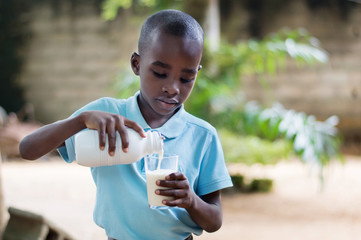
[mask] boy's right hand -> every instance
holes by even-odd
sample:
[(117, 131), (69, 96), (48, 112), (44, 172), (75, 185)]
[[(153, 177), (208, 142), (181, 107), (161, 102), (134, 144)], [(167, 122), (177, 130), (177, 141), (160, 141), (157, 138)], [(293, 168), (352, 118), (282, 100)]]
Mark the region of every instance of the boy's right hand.
[(110, 156), (113, 156), (115, 151), (116, 145), (116, 131), (119, 132), (122, 143), (122, 149), (124, 152), (128, 152), (129, 141), (128, 134), (126, 128), (127, 127), (131, 128), (138, 132), (141, 137), (146, 137), (145, 133), (142, 127), (137, 123), (128, 119), (121, 115), (115, 114), (99, 111), (89, 111), (81, 113), (84, 124), (88, 129), (93, 129), (98, 131), (99, 135), (99, 146), (101, 150), (104, 150), (106, 141), (106, 134), (108, 134), (108, 139), (109, 147), (108, 152)]

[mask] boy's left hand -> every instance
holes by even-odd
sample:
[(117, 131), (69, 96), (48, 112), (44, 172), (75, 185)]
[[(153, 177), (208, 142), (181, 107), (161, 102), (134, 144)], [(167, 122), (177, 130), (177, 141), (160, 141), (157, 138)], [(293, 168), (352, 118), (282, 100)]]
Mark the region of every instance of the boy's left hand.
[(195, 194), (190, 188), (189, 183), (187, 177), (183, 173), (179, 172), (175, 172), (167, 176), (165, 180), (159, 180), (155, 183), (159, 186), (170, 188), (171, 189), (160, 189), (156, 190), (156, 194), (166, 196), (170, 196), (174, 197), (174, 200), (163, 200), (163, 204), (170, 206), (175, 206), (183, 208), (191, 208)]
[(159, 180), (155, 183), (159, 186), (166, 187), (170, 189), (157, 189), (155, 193), (164, 196), (169, 196), (174, 197), (174, 200), (163, 200), (163, 204), (172, 207), (176, 206), (181, 208), (185, 208), (190, 215), (194, 222), (198, 224), (201, 228), (208, 232), (212, 232), (217, 231), (221, 227), (222, 223), (222, 210), (220, 198), (220, 191), (215, 191), (211, 193), (198, 197), (194, 191), (190, 187), (189, 182), (187, 178), (184, 174), (180, 172), (176, 172), (171, 174), (167, 176), (165, 180)]

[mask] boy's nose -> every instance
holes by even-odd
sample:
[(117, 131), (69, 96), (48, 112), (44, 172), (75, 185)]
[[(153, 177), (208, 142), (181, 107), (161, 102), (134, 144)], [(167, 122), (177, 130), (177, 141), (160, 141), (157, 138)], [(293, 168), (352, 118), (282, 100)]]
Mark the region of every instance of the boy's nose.
[(180, 90), (179, 92), (179, 87), (177, 81), (173, 80), (169, 80), (164, 86), (163, 84), (162, 91), (165, 92), (166, 92), (171, 95), (175, 95), (179, 94)]

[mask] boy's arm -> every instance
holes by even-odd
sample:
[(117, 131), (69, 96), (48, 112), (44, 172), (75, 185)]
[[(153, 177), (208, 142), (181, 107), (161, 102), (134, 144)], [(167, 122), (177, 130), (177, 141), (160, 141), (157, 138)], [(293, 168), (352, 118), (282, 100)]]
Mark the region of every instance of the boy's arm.
[(82, 114), (73, 118), (63, 120), (52, 123), (53, 124), (46, 125), (37, 130), (24, 138), (20, 143), (19, 149), (21, 157), (25, 159), (32, 160), (38, 159), (53, 150), (63, 145), (65, 140), (73, 135), (78, 132), (85, 128), (84, 122), (82, 120)]
[(82, 130), (86, 128), (98, 130), (99, 134), (99, 147), (104, 150), (106, 139), (106, 134), (108, 134), (109, 147), (108, 151), (110, 155), (114, 155), (116, 143), (116, 136), (115, 132), (118, 131), (121, 138), (123, 151), (127, 150), (129, 143), (126, 126), (131, 128), (138, 132), (140, 136), (145, 137), (145, 134), (143, 130), (137, 123), (126, 118), (121, 115), (98, 111), (88, 111), (82, 113), (75, 117), (53, 123), (42, 127), (33, 133), (25, 137), (21, 142), (19, 148), (20, 154), (24, 159), (33, 160), (37, 159), (64, 144), (65, 140)]
[(222, 222), (222, 211), (220, 191), (216, 191), (209, 194), (199, 197), (195, 193), (193, 203), (190, 207), (186, 209), (195, 223), (196, 223), (203, 229), (208, 232), (214, 232), (220, 229)]

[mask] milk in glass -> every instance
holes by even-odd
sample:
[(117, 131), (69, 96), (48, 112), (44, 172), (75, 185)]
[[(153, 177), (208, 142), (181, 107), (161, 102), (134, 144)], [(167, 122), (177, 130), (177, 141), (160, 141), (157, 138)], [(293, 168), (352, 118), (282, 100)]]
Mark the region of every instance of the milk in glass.
[(163, 151), (159, 155), (145, 156), (146, 175), (147, 187), (148, 201), (150, 208), (162, 208), (158, 206), (166, 206), (161, 202), (164, 200), (173, 200), (174, 198), (170, 196), (164, 196), (155, 194), (156, 189), (168, 189), (170, 188), (163, 187), (156, 185), (156, 180), (165, 180), (165, 177), (172, 173), (176, 172), (178, 169), (178, 155), (167, 155), (163, 157)]
[(164, 196), (155, 194), (155, 190), (158, 189), (169, 189), (167, 188), (156, 185), (156, 181), (159, 180), (164, 180), (166, 176), (167, 176), (175, 171), (168, 169), (156, 169), (158, 170), (149, 171), (146, 173), (147, 183), (148, 203), (152, 206), (163, 206), (162, 200), (172, 200), (175, 198), (168, 196)]

